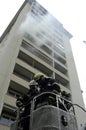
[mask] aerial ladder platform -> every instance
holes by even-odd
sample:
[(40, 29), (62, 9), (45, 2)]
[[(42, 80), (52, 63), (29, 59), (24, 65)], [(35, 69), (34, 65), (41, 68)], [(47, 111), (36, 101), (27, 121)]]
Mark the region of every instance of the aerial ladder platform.
[(73, 105), (71, 101), (65, 99), (59, 95), (55, 93), (51, 92), (44, 92), (37, 95), (30, 99), (28, 99), (27, 103), (20, 107), (18, 107), (17, 112), (17, 116), (16, 120), (11, 126), (10, 130), (78, 130), (77, 125), (76, 118)]

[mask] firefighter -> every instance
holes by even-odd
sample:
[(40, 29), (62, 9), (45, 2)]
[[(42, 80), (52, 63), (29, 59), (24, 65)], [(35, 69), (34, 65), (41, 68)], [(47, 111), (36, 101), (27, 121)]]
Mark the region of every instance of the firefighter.
[(30, 89), (29, 92), (31, 96), (32, 97), (33, 97), (40, 93), (40, 89), (38, 84), (35, 80), (31, 80), (29, 84)]
[(18, 98), (16, 102), (16, 106), (18, 107), (22, 107), (22, 106), (27, 104), (27, 102), (28, 102), (35, 96), (40, 92), (38, 92), (39, 90), (38, 89), (37, 82), (34, 81), (36, 80), (31, 80), (29, 84), (29, 88), (28, 92), (19, 97)]
[(63, 99), (62, 100), (65, 107), (66, 108), (68, 109), (66, 110), (70, 110), (72, 106), (72, 105), (69, 101), (71, 100), (71, 96), (70, 93), (65, 92), (67, 91), (63, 91), (62, 90), (61, 95)]
[(16, 106), (20, 108), (20, 110), (23, 106), (24, 109), (20, 116), (20, 123), (23, 128), (23, 130), (29, 130), (30, 116), (31, 105), (31, 101), (39, 92), (37, 84), (33, 79), (29, 84), (29, 88), (30, 88), (27, 93), (17, 99), (16, 104)]
[(45, 76), (41, 73), (39, 73), (34, 76), (34, 80), (37, 82), (40, 87), (40, 92), (46, 92), (47, 91), (59, 93), (61, 92), (60, 87), (58, 83), (56, 83), (55, 79), (48, 77)]
[(62, 91), (61, 94), (62, 97), (68, 100), (70, 100), (71, 96), (70, 93), (65, 92), (67, 91)]
[[(58, 83), (56, 83), (55, 79), (48, 77), (45, 76), (41, 73), (39, 73), (34, 76), (34, 80), (37, 82), (40, 87), (40, 93), (45, 92), (52, 92), (56, 94), (60, 94), (61, 92), (60, 87)], [(45, 94), (41, 97), (40, 101), (41, 99), (41, 103), (43, 103), (44, 101), (45, 105), (50, 105), (57, 106), (57, 103), (55, 98), (54, 95), (46, 94)]]
[(29, 101), (28, 106), (27, 104), (24, 108), (24, 110), (21, 114), (20, 119), (21, 125), (23, 128), (23, 130), (29, 130), (30, 124), (30, 113), (31, 107), (31, 103)]

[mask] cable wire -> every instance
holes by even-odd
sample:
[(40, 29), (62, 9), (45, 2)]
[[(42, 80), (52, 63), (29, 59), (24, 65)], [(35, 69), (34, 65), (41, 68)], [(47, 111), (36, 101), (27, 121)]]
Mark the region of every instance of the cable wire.
[(76, 106), (77, 106), (83, 110), (85, 113), (86, 111), (84, 108), (77, 104), (72, 104)]

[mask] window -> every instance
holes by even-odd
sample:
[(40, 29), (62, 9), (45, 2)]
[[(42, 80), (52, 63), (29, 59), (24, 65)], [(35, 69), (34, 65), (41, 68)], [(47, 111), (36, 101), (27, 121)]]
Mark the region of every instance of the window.
[(48, 56), (41, 52), (41, 51), (30, 44), (23, 41), (22, 46), (23, 47), (30, 52), (39, 58), (47, 63), (52, 66), (53, 63), (52, 58), (51, 60)]
[(47, 46), (43, 45), (40, 47), (47, 53), (51, 55), (52, 55), (52, 52)]
[(0, 123), (2, 123), (2, 124), (10, 126), (15, 120), (16, 118), (16, 113), (11, 109), (7, 109), (9, 108), (4, 107), (2, 111), (1, 116)]
[(7, 93), (10, 95), (14, 96), (12, 97), (17, 97), (21, 96), (21, 93), (17, 92), (19, 91), (14, 90), (11, 88), (9, 88)]

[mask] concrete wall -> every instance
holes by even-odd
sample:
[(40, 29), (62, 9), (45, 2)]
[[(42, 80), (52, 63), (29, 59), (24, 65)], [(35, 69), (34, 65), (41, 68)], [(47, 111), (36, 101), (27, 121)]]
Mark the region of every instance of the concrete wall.
[(0, 130), (10, 130), (10, 127), (6, 125), (0, 124)]
[(9, 85), (10, 78), (14, 68), (16, 58), (18, 54), (20, 46), (22, 39), (22, 35), (23, 35), (20, 31), (20, 26), (18, 25), (22, 25), (21, 24), (24, 20), (28, 11), (29, 7), (29, 4), (27, 4), (22, 12), (17, 19), (17, 20), (13, 26), (12, 25), (11, 31), (7, 34), (7, 38), (4, 39), (0, 45), (0, 112), (1, 114), (4, 98), (6, 93)]
[[(82, 97), (81, 90), (79, 82), (78, 77), (76, 70), (76, 69), (73, 57), (71, 47), (69, 41), (69, 40), (64, 34), (64, 44), (66, 52), (65, 50), (66, 54), (67, 62), (67, 64), (69, 75), (70, 84), (70, 88), (72, 92), (72, 100), (74, 104), (77, 104), (84, 108), (83, 98)], [(77, 120), (79, 130), (83, 130), (83, 126), (85, 125), (86, 121), (86, 113), (80, 108), (76, 106), (75, 107), (75, 112)]]

